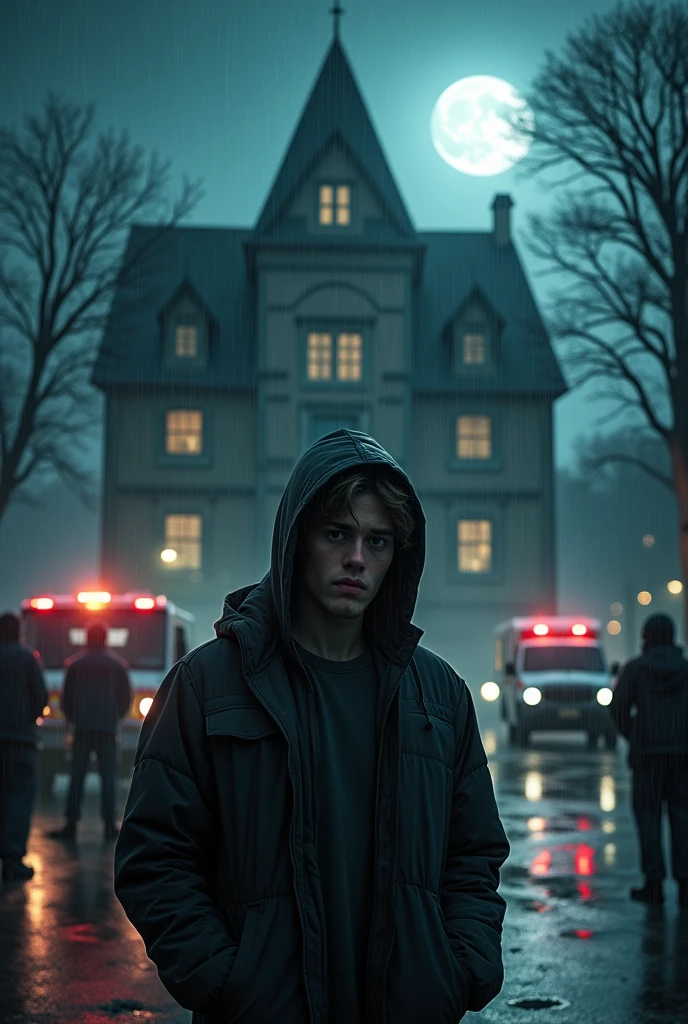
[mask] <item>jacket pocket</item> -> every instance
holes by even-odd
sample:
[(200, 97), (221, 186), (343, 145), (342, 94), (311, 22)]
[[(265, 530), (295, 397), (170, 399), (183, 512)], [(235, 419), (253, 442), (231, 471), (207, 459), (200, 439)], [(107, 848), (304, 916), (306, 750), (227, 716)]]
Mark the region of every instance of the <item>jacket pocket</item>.
[(396, 934), (389, 967), (387, 990), (388, 1021), (403, 1021), (407, 1024), (457, 1024), (467, 1010), (467, 981), (446, 936), (440, 908), (432, 892), (419, 886), (400, 883), (397, 887), (396, 912)]
[(242, 993), (246, 984), (250, 982), (250, 973), (249, 966), (251, 962), (252, 954), (262, 910), (262, 902), (259, 901), (248, 905), (236, 957), (230, 975), (226, 995), (229, 1021), (234, 1018), (235, 1007), (241, 1005), (242, 999)]
[(265, 710), (262, 706), (250, 705), (224, 708), (211, 711), (205, 715), (206, 735), (232, 736), (241, 739), (254, 740), (269, 736), (279, 731), (277, 724)]

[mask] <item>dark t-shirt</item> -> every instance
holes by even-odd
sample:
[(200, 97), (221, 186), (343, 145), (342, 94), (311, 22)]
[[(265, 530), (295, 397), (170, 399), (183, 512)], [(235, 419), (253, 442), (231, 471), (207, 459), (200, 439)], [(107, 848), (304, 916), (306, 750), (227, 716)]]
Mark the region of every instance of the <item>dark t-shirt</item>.
[(372, 654), (366, 653), (348, 662), (330, 661), (314, 655), (299, 646), (299, 654), (312, 680), (315, 693), (315, 712), (314, 727), (318, 738), (317, 789), (319, 814), (318, 833), (318, 863), (322, 886), (328, 936), (329, 1024), (365, 1024), (365, 987), (372, 893), (376, 767), (376, 716), (378, 685)]

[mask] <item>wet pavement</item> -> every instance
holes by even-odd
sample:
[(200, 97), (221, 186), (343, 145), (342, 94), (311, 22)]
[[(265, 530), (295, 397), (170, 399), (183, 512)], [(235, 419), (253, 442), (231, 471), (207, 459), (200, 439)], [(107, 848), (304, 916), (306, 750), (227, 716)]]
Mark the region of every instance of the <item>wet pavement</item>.
[[(634, 833), (628, 806), (629, 779), (624, 750), (589, 752), (578, 737), (536, 736), (529, 750), (509, 749), (497, 729), (483, 728), (483, 735), (512, 852), (504, 868), (502, 890), (509, 907), (504, 929), (505, 984), (501, 994), (480, 1014), (467, 1014), (465, 1021), (541, 1023), (552, 1016), (563, 1024), (684, 1024), (688, 1019), (688, 911), (679, 913), (674, 883), (667, 882), (665, 907), (649, 908), (629, 902), (628, 887), (639, 882)], [(168, 1024), (188, 1024), (191, 1016), (166, 994), (136, 932), (131, 928), (112, 892), (112, 842), (104, 841), (98, 816), (98, 780), (91, 775), (78, 840), (73, 845), (44, 838), (44, 830), (61, 824), (66, 778), (58, 778), (54, 797), (40, 801), (34, 821), (27, 860), (35, 867), (35, 878), (27, 883), (3, 883), (0, 893), (0, 1021), (4, 1024), (100, 1024), (107, 1021), (147, 1020)], [(126, 783), (121, 783), (120, 808), (126, 796)]]

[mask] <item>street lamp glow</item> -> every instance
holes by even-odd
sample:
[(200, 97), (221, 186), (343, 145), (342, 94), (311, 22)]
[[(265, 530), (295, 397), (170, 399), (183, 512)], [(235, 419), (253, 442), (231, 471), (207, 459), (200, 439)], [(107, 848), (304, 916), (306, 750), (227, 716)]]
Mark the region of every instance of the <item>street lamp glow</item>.
[(622, 614), (623, 610), (623, 605), (619, 602), (614, 602), (610, 608), (611, 612), (614, 616), (618, 616)]
[(163, 562), (167, 563), (171, 563), (177, 560), (178, 555), (176, 550), (170, 548), (166, 548), (160, 553), (160, 557)]
[(611, 635), (617, 635), (621, 632), (622, 628), (620, 623), (616, 620), (611, 620), (607, 625), (607, 632)]
[(652, 595), (647, 591), (642, 591), (638, 594), (637, 599), (640, 604), (645, 606), (650, 604), (652, 600)]
[(671, 594), (676, 595), (681, 594), (683, 589), (683, 583), (679, 580), (672, 580), (667, 584), (667, 588)]
[(492, 702), (497, 700), (500, 694), (500, 687), (496, 682), (488, 681), (481, 686), (481, 695), (485, 701)]
[(645, 534), (642, 539), (642, 543), (644, 547), (649, 548), (653, 547), (655, 543), (655, 537), (650, 534)]

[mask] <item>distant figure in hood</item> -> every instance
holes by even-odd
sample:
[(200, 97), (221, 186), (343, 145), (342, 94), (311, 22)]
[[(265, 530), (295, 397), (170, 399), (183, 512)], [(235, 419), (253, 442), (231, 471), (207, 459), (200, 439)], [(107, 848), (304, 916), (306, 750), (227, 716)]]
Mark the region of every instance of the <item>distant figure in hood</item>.
[(456, 1024), (468, 1010), (478, 1011), (497, 995), (502, 985), (501, 929), (506, 904), (497, 891), (500, 868), (508, 853), (470, 693), (449, 664), (418, 644), (422, 633), (411, 621), (424, 562), (426, 521), (408, 476), (376, 441), (362, 433), (341, 429), (317, 441), (297, 463), (283, 493), (274, 525), (270, 570), (261, 582), (227, 596), (214, 639), (184, 657), (165, 679), (143, 724), (129, 796), (115, 855), (115, 891), (168, 990), (199, 1024), (384, 1024)]
[(8, 612), (0, 616), (0, 858), (2, 862), (2, 878), (6, 881), (24, 881), (33, 877), (33, 867), (24, 863), (36, 791), (37, 753), (36, 721), (48, 703), (48, 696), (40, 663), (37, 655), (21, 643), (20, 620), (15, 614)]
[(679, 902), (682, 907), (688, 907), (688, 662), (674, 642), (674, 623), (667, 615), (654, 614), (645, 622), (642, 633), (643, 653), (626, 664), (619, 677), (610, 710), (619, 731), (629, 742), (629, 763), (633, 771), (633, 810), (637, 826), (645, 885), (631, 891), (631, 899), (654, 904), (663, 903), (663, 881), (666, 875), (661, 838), (663, 803), (667, 802), (671, 832), (672, 873), (679, 886)]

